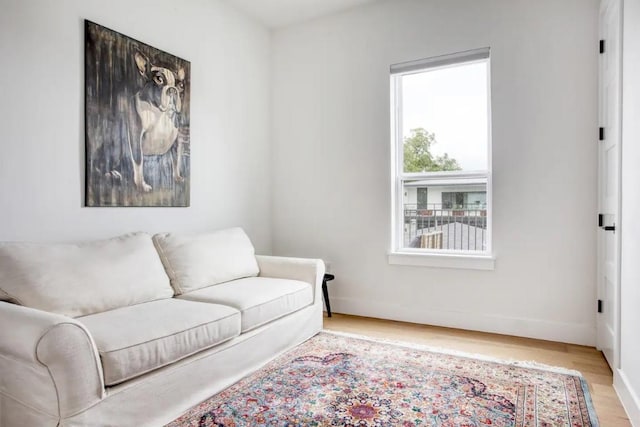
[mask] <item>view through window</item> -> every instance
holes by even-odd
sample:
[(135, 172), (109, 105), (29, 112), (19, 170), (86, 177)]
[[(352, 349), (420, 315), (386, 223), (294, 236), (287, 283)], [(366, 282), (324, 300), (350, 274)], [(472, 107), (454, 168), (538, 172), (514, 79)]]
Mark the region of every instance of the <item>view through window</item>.
[(395, 65), (391, 67), (392, 103), (394, 122), (394, 246), (394, 250), (445, 251), (485, 253), (490, 251), (490, 155), (489, 48)]

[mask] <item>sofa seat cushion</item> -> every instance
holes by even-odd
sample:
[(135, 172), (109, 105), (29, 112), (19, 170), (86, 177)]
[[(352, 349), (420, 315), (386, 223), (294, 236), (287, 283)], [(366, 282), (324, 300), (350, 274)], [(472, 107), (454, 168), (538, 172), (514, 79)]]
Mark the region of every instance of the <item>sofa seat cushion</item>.
[(248, 331), (312, 304), (313, 300), (312, 286), (308, 283), (295, 280), (267, 278), (263, 277), (251, 277), (209, 287), (181, 295), (177, 298), (182, 299), (228, 305), (240, 310), (242, 319), (242, 332)]
[(234, 337), (240, 334), (240, 314), (238, 310), (228, 306), (173, 299), (168, 299), (122, 308), (76, 319), (88, 328), (96, 343), (102, 362), (106, 386), (110, 386), (138, 376), (181, 359)]
[(72, 243), (0, 243), (0, 300), (6, 300), (28, 307), (73, 317), (82, 316), (136, 304), (173, 297), (173, 291), (150, 235), (143, 233), (133, 233), (109, 239)]

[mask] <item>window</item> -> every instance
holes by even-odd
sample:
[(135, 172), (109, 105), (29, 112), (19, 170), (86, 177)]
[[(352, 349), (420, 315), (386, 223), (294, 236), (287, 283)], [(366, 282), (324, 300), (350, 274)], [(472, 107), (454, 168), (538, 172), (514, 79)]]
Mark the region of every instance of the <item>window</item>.
[(393, 208), (392, 253), (469, 255), (474, 256), (490, 255), (491, 250), (490, 227), (491, 176), (490, 157), (490, 99), (489, 48), (404, 63), (391, 66), (392, 104), (392, 144)]
[[(477, 208), (483, 206), (486, 210), (486, 191), (481, 191), (477, 192), (442, 192), (442, 205), (443, 209), (464, 209), (470, 206)], [(483, 190), (485, 189), (481, 188), (479, 189)]]

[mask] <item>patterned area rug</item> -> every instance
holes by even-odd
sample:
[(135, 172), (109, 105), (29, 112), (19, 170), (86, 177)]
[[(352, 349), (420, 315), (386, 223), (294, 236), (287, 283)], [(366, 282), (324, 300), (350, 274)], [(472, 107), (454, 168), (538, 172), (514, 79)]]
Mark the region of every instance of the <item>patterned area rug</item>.
[(426, 350), (420, 347), (399, 345), (323, 332), (271, 362), (260, 370), (192, 409), (168, 426), (175, 427), (204, 426), (341, 426), (374, 427), (397, 426), (477, 427), (536, 427), (559, 426), (576, 427), (599, 426), (586, 383), (577, 372), (541, 366), (524, 366)]

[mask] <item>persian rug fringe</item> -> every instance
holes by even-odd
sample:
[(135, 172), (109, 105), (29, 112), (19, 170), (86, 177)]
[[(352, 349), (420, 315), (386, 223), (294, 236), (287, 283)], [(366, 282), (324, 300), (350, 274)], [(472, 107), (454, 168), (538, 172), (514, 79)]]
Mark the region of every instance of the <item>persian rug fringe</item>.
[(560, 374), (576, 376), (582, 378), (583, 376), (581, 372), (562, 367), (553, 366), (544, 364), (534, 361), (524, 361), (513, 359), (502, 359), (475, 353), (471, 353), (423, 344), (413, 343), (405, 341), (380, 338), (363, 335), (331, 330), (323, 329), (322, 333), (340, 336), (391, 345), (418, 350), (426, 351), (454, 356), (476, 359), (484, 361), (516, 366), (526, 368), (536, 369)]

